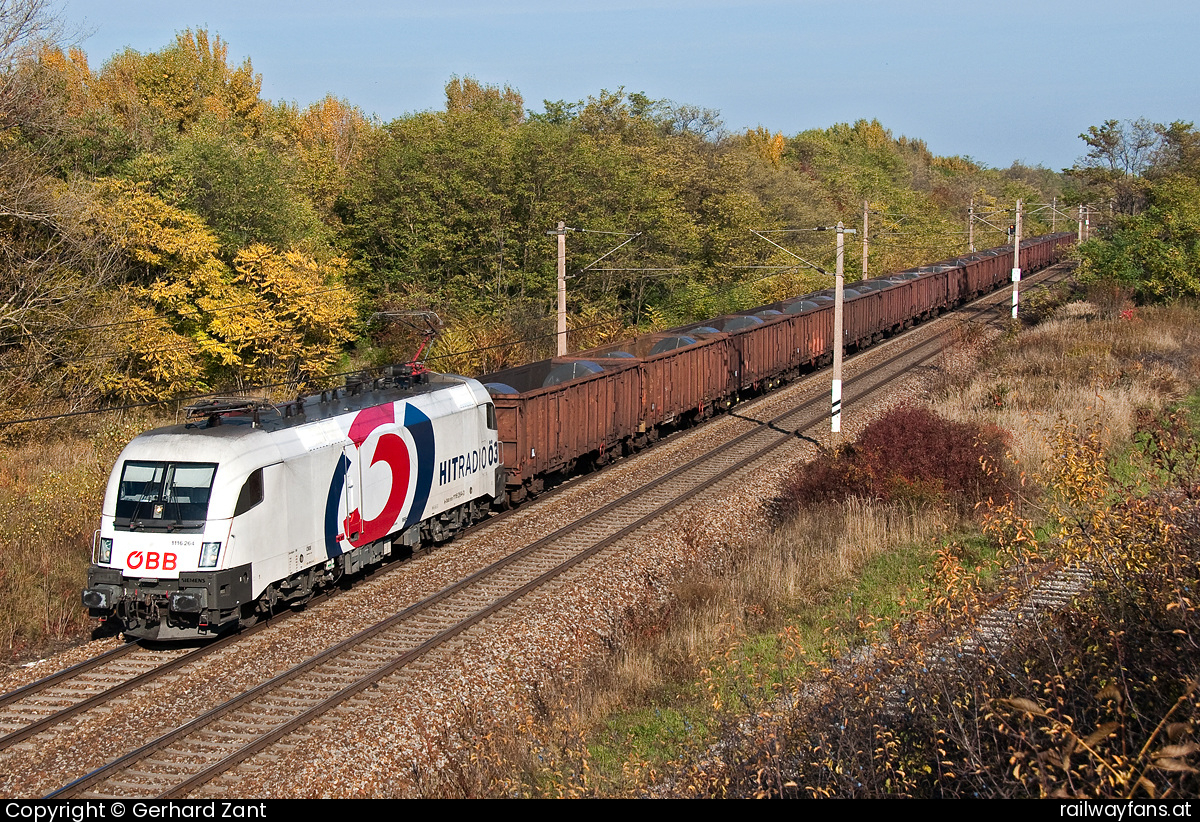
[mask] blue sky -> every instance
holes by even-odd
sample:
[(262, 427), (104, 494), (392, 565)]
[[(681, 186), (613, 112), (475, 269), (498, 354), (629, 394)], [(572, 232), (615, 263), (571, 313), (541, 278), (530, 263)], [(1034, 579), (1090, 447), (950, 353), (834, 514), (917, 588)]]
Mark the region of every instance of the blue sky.
[(424, 2), (361, 0), (352, 6), (308, 0), (287, 3), (221, 0), (65, 0), (61, 16), (82, 32), (80, 43), (94, 68), (127, 46), (142, 52), (161, 50), (182, 29), (204, 27), (227, 42), (232, 63), (249, 57), (263, 78), (263, 96), (305, 105), (333, 93), (386, 121), (412, 111), (442, 108), (444, 83), (453, 75), (471, 76), (486, 84), (511, 85), (523, 95), (527, 109), (542, 110), (542, 100), (579, 100), (616, 87), (720, 111), (727, 128), (735, 132), (760, 125), (787, 134), (872, 117), (896, 134), (923, 139), (937, 155), (967, 155), (990, 166), (1005, 167), (1015, 160), (1061, 170), (1085, 153), (1079, 133), (1108, 119), (1200, 120), (1200, 3), (1177, 0), (1059, 2), (1055, 0), (1010, 0), (1005, 3), (728, 0), (597, 0), (590, 2), (444, 0)]

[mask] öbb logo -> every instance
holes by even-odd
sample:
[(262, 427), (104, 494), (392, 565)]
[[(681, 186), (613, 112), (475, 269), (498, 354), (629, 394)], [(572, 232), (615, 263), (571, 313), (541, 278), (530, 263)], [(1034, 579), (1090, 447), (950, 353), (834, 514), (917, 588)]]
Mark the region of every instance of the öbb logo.
[(175, 570), (177, 566), (177, 557), (175, 553), (166, 552), (161, 555), (157, 552), (151, 551), (143, 553), (142, 551), (134, 551), (129, 553), (126, 564), (130, 570), (144, 568), (148, 570), (162, 570), (166, 571)]

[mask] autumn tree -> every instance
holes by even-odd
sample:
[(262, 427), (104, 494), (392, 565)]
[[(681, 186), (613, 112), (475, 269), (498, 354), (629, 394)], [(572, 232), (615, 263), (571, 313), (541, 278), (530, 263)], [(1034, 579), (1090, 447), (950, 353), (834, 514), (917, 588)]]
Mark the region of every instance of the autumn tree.
[(48, 410), (45, 403), (73, 409), (96, 397), (98, 384), (90, 367), (97, 342), (95, 333), (80, 329), (107, 325), (122, 313), (111, 296), (122, 279), (123, 267), (114, 257), (109, 244), (94, 236), (87, 226), (86, 197), (18, 166), (6, 164), (0, 171), (0, 187), (20, 195), (0, 205), (0, 394), (8, 406), (36, 406), (42, 414)]
[(62, 31), (60, 22), (53, 12), (53, 4), (48, 0), (0, 0), (0, 128), (5, 130), (27, 124), (33, 113), (37, 111), (41, 101), (38, 95), (31, 93), (28, 70), (38, 52), (58, 41)]
[(194, 302), (203, 313), (204, 331), (197, 336), (207, 355), (231, 370), (237, 385), (281, 385), (292, 392), (319, 384), (322, 377), (331, 372), (341, 356), (341, 347), (356, 336), (354, 299), (343, 281), (345, 259), (335, 257), (322, 261), (297, 251), (280, 252), (262, 243), (243, 248), (234, 258), (232, 275)]
[(1200, 135), (1191, 122), (1175, 121), (1169, 125), (1157, 127), (1161, 140), (1158, 146), (1148, 173), (1152, 178), (1157, 179), (1176, 174), (1200, 179)]
[(294, 138), (296, 143), (298, 160), (296, 171), (314, 209), (327, 224), (335, 224), (335, 206), (346, 191), (353, 168), (362, 160), (377, 127), (362, 111), (345, 100), (329, 95), (295, 115)]
[(132, 63), (133, 75), (129, 79), (135, 84), (139, 97), (153, 119), (169, 131), (185, 132), (207, 115), (231, 121), (246, 138), (259, 135), (265, 104), (260, 100), (261, 76), (255, 73), (248, 58), (235, 68), (228, 63), (228, 46), (218, 35), (210, 37), (205, 29), (189, 30), (177, 34), (175, 44), (161, 51), (142, 56), (127, 52), (122, 57)]
[(122, 249), (130, 266), (141, 273), (126, 285), (130, 320), (122, 325), (122, 346), (113, 350), (105, 383), (114, 398), (143, 399), (197, 390), (282, 384), (294, 390), (326, 375), (339, 357), (342, 345), (354, 335), (355, 304), (342, 279), (345, 261), (337, 256), (319, 259), (295, 250), (282, 252), (258, 242), (238, 251), (229, 267), (219, 258), (220, 241), (199, 217), (165, 203), (142, 187), (110, 182), (97, 187), (96, 230)]
[(473, 77), (461, 77), (455, 76), (445, 85), (446, 113), (452, 115), (470, 112), (492, 118), (510, 126), (519, 124), (524, 118), (523, 99), (517, 91), (506, 85), (502, 89), (496, 86), (482, 85)]
[(367, 285), (375, 291), (439, 294), (452, 306), (476, 305), (495, 291), (491, 286), (513, 248), (507, 233), (512, 205), (511, 189), (512, 151), (517, 123), (512, 100), (498, 90), (487, 91), (455, 78), (447, 86), (448, 111), (420, 113), (403, 117), (386, 125), (355, 164), (351, 183), (338, 209), (356, 246), (375, 274)]
[(1115, 211), (1121, 214), (1135, 214), (1144, 206), (1146, 194), (1146, 182), (1144, 175), (1152, 163), (1161, 139), (1160, 127), (1144, 119), (1122, 122), (1110, 120), (1099, 126), (1091, 126), (1080, 137), (1088, 147), (1087, 153), (1070, 172), (1083, 187), (1086, 200), (1093, 202), (1111, 202)]
[(265, 140), (251, 140), (229, 122), (205, 116), (187, 134), (179, 136), (168, 153), (143, 155), (134, 166), (135, 177), (147, 182), (165, 199), (202, 217), (218, 236), (223, 253), (228, 257), (252, 242), (264, 242), (285, 250), (308, 240), (323, 241), (324, 227), (301, 188), (302, 181), (296, 167), (300, 159)]
[(91, 350), (92, 335), (76, 331), (79, 327), (104, 323), (109, 318), (107, 296), (122, 275), (106, 243), (97, 240), (87, 228), (87, 199), (56, 174), (59, 136), (71, 126), (55, 86), (40, 69), (38, 55), (57, 48), (53, 38), (59, 29), (48, 4), (34, 0), (1, 0), (0, 5), (0, 394), (9, 407), (35, 406), (44, 413), (47, 402), (74, 407), (94, 389), (76, 372)]
[[(434, 307), (469, 340), (471, 324), (487, 329), (486, 339), (541, 339), (555, 291), (555, 240), (546, 233), (561, 220), (580, 230), (570, 236), (570, 313), (578, 342), (619, 329), (677, 324), (822, 287), (787, 268), (793, 261), (760, 241), (749, 229), (854, 222), (865, 198), (882, 214), (873, 225), (875, 271), (959, 252), (966, 197), (981, 191), (1005, 197), (1037, 181), (992, 175), (960, 158), (935, 158), (922, 141), (894, 137), (876, 121), (787, 136), (765, 129), (731, 136), (715, 111), (617, 88), (577, 101), (545, 102), (543, 113), (528, 112), (518, 91), (456, 75), (446, 84), (444, 110), (412, 113), (381, 126), (347, 101), (330, 96), (308, 107), (265, 101), (250, 59), (231, 63), (228, 43), (202, 28), (185, 30), (159, 52), (122, 51), (93, 67), (85, 54), (28, 36), (8, 64), (7, 81), (21, 83), (0, 133), (0, 256), (8, 253), (7, 307), (25, 305), (25, 319), (0, 318), (0, 350), (9, 360), (40, 364), (23, 378), (33, 392), (146, 399), (227, 385), (307, 381), (327, 372), (350, 339), (354, 309)], [(1181, 131), (1171, 146), (1181, 165), (1194, 153)], [(329, 293), (320, 305), (303, 305), (296, 294)], [(831, 266), (828, 242), (809, 257)], [(29, 343), (60, 330), (38, 355)], [(48, 277), (36, 287), (33, 269)]]
[[(869, 267), (875, 272), (894, 271), (932, 259), (944, 258), (965, 250), (966, 203), (951, 203), (949, 208), (941, 207), (934, 194), (941, 180), (957, 173), (951, 164), (939, 166), (923, 142), (895, 136), (877, 121), (863, 121), (807, 131), (790, 139), (784, 158), (784, 166), (791, 174), (795, 169), (815, 179), (825, 207), (819, 224), (828, 225), (839, 217), (848, 225), (861, 224), (862, 202), (867, 201), (873, 214), (869, 231), (871, 242)], [(861, 255), (850, 254), (846, 258), (846, 271), (861, 276)], [(823, 260), (831, 262), (826, 242)]]

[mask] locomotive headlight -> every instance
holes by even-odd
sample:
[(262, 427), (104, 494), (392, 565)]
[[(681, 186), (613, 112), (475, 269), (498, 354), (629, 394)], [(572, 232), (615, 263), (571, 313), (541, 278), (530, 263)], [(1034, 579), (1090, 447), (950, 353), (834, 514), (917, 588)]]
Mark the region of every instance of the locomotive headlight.
[(221, 542), (204, 542), (201, 549), (199, 565), (202, 568), (216, 568), (221, 545)]
[(111, 563), (112, 550), (113, 542), (112, 538), (100, 538), (99, 553), (99, 562), (106, 564)]

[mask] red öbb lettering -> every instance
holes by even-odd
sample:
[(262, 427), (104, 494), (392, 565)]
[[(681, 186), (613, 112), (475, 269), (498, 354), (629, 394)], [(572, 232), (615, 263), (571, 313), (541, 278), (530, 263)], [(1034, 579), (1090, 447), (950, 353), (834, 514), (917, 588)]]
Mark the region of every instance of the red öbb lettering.
[(157, 552), (152, 551), (148, 552), (134, 551), (127, 556), (126, 566), (130, 569), (136, 569), (144, 567), (148, 570), (157, 570), (172, 571), (177, 569), (177, 555), (170, 552), (165, 552), (161, 555)]

